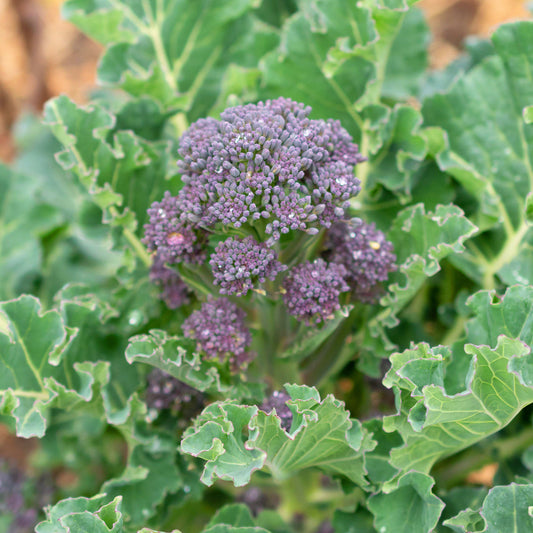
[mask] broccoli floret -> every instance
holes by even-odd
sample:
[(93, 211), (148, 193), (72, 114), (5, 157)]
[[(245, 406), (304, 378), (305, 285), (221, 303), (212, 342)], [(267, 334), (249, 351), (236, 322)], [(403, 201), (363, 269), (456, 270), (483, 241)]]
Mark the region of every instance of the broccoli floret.
[(150, 272), (150, 280), (155, 284), (161, 288), (161, 298), (170, 309), (176, 309), (189, 302), (189, 297), (191, 291), (185, 282), (181, 278), (178, 273), (172, 269), (167, 267), (159, 255), (155, 255), (153, 263)]
[(368, 224), (356, 218), (346, 223), (342, 222), (334, 225), (329, 231), (326, 241), (326, 255), (331, 261), (341, 265), (346, 269), (346, 281), (352, 286), (355, 297), (360, 301), (367, 303), (372, 303), (376, 301), (380, 292), (380, 287), (379, 283), (386, 280), (390, 272), (396, 270), (396, 257), (393, 251), (393, 245), (386, 238), (383, 232), (376, 229), (375, 224)]
[(261, 234), (270, 235), (267, 243), (270, 247), (284, 234), (292, 230), (306, 231), (313, 234), (343, 218), (349, 199), (359, 192), (360, 184), (354, 173), (354, 165), (363, 160), (349, 134), (334, 120), (313, 120), (308, 118), (312, 108), (285, 98), (230, 108), (223, 112), (220, 119), (201, 119), (192, 125), (180, 140), (179, 153), (182, 159), (178, 163), (184, 185), (176, 197), (167, 194), (161, 202), (155, 202), (149, 212), (149, 222), (145, 227), (145, 244), (167, 263), (203, 262), (202, 248), (205, 243), (205, 232), (220, 224), (239, 228), (244, 225), (257, 226)]
[(230, 295), (243, 296), (253, 287), (255, 282), (263, 283), (268, 278), (273, 281), (279, 272), (286, 270), (286, 266), (281, 264), (276, 258), (276, 253), (263, 243), (258, 243), (252, 236), (242, 239), (229, 237), (226, 241), (219, 243), (211, 257), (210, 264), (215, 284), (220, 286), (220, 293)]
[(342, 265), (334, 263), (328, 264), (322, 259), (317, 259), (313, 262), (307, 262), (297, 265), (290, 270), (283, 284), (285, 291), (283, 298), (288, 311), (299, 320), (309, 324), (321, 322), (331, 317), (336, 310), (340, 309), (339, 296), (342, 292), (348, 291), (349, 287), (345, 281), (346, 269)]
[(230, 364), (235, 371), (243, 368), (254, 355), (246, 350), (252, 340), (250, 331), (245, 324), (245, 312), (234, 303), (225, 298), (211, 299), (203, 303), (200, 309), (192, 313), (183, 323), (182, 328), (186, 337), (196, 340), (198, 350), (203, 352), (208, 358), (217, 359), (221, 361), (229, 360)]

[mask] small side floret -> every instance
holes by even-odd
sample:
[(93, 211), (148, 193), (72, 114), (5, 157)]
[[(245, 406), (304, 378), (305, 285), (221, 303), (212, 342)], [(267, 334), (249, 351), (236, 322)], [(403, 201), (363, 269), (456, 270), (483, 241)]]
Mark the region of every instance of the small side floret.
[(246, 349), (251, 343), (252, 339), (250, 331), (245, 323), (245, 313), (236, 304), (225, 298), (211, 299), (203, 303), (200, 309), (192, 313), (183, 323), (182, 328), (186, 337), (197, 341), (197, 349), (205, 353), (208, 358), (217, 359), (221, 361), (229, 360), (231, 367), (236, 370), (246, 365), (252, 356)]
[(150, 271), (150, 280), (161, 289), (161, 298), (166, 304), (169, 309), (176, 309), (189, 302), (189, 296), (191, 292), (188, 286), (174, 270), (166, 266), (159, 256), (156, 256)]
[(220, 286), (220, 293), (229, 295), (244, 296), (257, 282), (262, 283), (267, 279), (274, 280), (278, 273), (288, 268), (276, 260), (276, 253), (263, 243), (259, 243), (249, 236), (244, 239), (230, 237), (225, 241), (219, 243), (211, 256), (210, 265), (214, 278), (214, 284)]
[(342, 292), (348, 291), (349, 287), (344, 278), (346, 271), (343, 265), (332, 263), (328, 265), (323, 259), (318, 259), (313, 262), (307, 262), (297, 265), (291, 269), (283, 284), (285, 290), (284, 301), (290, 314), (309, 325), (327, 320), (333, 316), (334, 312), (340, 309), (339, 296)]
[(331, 261), (343, 266), (346, 270), (345, 280), (352, 286), (355, 297), (366, 303), (374, 303), (378, 298), (380, 291), (379, 283), (386, 280), (390, 272), (396, 270), (396, 257), (393, 251), (393, 245), (386, 238), (383, 232), (377, 229), (374, 223), (368, 224), (359, 219), (352, 219), (349, 223), (337, 223), (329, 230), (326, 242), (327, 257)]

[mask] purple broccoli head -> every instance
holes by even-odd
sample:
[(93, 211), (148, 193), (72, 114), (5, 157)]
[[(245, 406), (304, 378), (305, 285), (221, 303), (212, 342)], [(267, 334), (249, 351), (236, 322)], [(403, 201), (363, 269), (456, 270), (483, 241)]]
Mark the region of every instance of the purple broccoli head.
[(344, 278), (346, 271), (343, 265), (332, 263), (328, 265), (323, 259), (318, 259), (313, 262), (307, 262), (297, 265), (290, 270), (283, 284), (285, 290), (284, 301), (290, 314), (309, 325), (320, 322), (332, 317), (334, 312), (340, 309), (339, 296), (342, 292), (348, 291), (349, 287)]
[(346, 268), (345, 278), (352, 287), (355, 295), (360, 300), (367, 303), (375, 302), (379, 294), (379, 283), (386, 280), (390, 272), (396, 270), (396, 257), (393, 251), (393, 245), (386, 238), (383, 232), (377, 230), (374, 223), (368, 224), (359, 219), (353, 219), (349, 222), (335, 224), (328, 232), (326, 243), (327, 256), (329, 260)]
[(256, 282), (263, 283), (268, 278), (273, 281), (279, 273), (287, 268), (276, 259), (276, 253), (265, 245), (256, 241), (251, 237), (241, 239), (229, 237), (226, 241), (219, 243), (211, 257), (210, 264), (214, 279), (214, 283), (220, 287), (220, 294), (234, 294), (238, 296), (243, 296), (253, 287)]
[(248, 363), (252, 356), (246, 349), (251, 343), (251, 334), (245, 323), (245, 312), (227, 298), (211, 299), (203, 303), (200, 309), (192, 313), (184, 322), (182, 326), (185, 336), (196, 341), (198, 350), (204, 352), (207, 357), (223, 361), (228, 360), (235, 371)]
[(203, 244), (199, 236), (203, 228), (212, 227), (218, 224), (231, 225), (237, 228), (245, 224), (263, 223), (265, 232), (270, 235), (269, 245), (293, 229), (316, 233), (321, 226), (327, 227), (342, 218), (349, 199), (359, 192), (360, 184), (354, 173), (354, 165), (363, 160), (350, 136), (337, 121), (312, 120), (308, 118), (311, 108), (285, 98), (230, 108), (223, 112), (220, 119), (201, 119), (194, 123), (181, 138), (179, 152), (181, 159), (178, 164), (184, 186), (175, 198), (167, 194), (161, 202), (156, 202), (149, 211), (150, 221), (145, 227), (145, 243), (168, 263), (201, 261)]

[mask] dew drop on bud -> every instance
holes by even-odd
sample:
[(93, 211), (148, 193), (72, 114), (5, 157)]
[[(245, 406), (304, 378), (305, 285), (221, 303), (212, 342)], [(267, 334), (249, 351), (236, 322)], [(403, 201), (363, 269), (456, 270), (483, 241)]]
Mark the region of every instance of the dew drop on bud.
[(144, 316), (142, 312), (138, 310), (134, 310), (129, 314), (128, 319), (128, 324), (131, 326), (137, 326), (141, 324), (143, 320)]

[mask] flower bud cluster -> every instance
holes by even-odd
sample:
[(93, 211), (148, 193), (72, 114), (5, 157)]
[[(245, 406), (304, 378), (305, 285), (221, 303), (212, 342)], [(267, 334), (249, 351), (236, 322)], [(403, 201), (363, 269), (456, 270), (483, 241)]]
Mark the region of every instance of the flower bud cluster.
[(317, 259), (313, 262), (306, 262), (298, 265), (291, 269), (283, 284), (285, 290), (284, 301), (289, 312), (299, 320), (305, 322), (309, 325), (313, 323), (318, 323), (331, 317), (336, 310), (340, 309), (339, 296), (342, 292), (348, 291), (349, 287), (345, 281), (346, 269), (342, 265), (334, 263), (328, 264), (322, 259)]
[(275, 409), (277, 415), (280, 419), (281, 423), (281, 427), (287, 431), (289, 431), (292, 424), (293, 417), (293, 413), (287, 405), (286, 402), (292, 398), (283, 390), (279, 391), (274, 391), (262, 404), (259, 408), (262, 411), (269, 414)]
[(148, 407), (158, 410), (169, 409), (174, 412), (179, 412), (182, 418), (189, 420), (195, 417), (203, 409), (205, 399), (202, 393), (184, 383), (163, 371), (159, 369), (154, 369), (148, 376), (147, 380), (146, 395), (145, 399)]
[(245, 323), (245, 313), (236, 304), (225, 298), (211, 299), (203, 303), (200, 309), (192, 313), (183, 323), (182, 327), (185, 336), (196, 341), (198, 350), (203, 352), (208, 358), (217, 359), (224, 362), (226, 358), (235, 369), (243, 366), (252, 358), (252, 354), (246, 351), (252, 340), (250, 331)]
[(249, 236), (244, 239), (231, 238), (219, 243), (211, 257), (210, 263), (215, 285), (220, 286), (220, 294), (243, 296), (252, 288), (255, 282), (263, 283), (268, 278), (273, 281), (279, 273), (287, 268), (276, 259), (276, 253), (263, 243), (258, 243), (253, 237)]
[(390, 272), (396, 270), (396, 257), (393, 251), (393, 246), (386, 238), (383, 232), (377, 230), (374, 223), (368, 224), (359, 219), (352, 219), (349, 223), (337, 223), (329, 230), (326, 242), (327, 255), (329, 260), (344, 267), (346, 271), (345, 279), (353, 288), (353, 292), (358, 300), (367, 303), (375, 302), (379, 294), (379, 283), (386, 280)]

